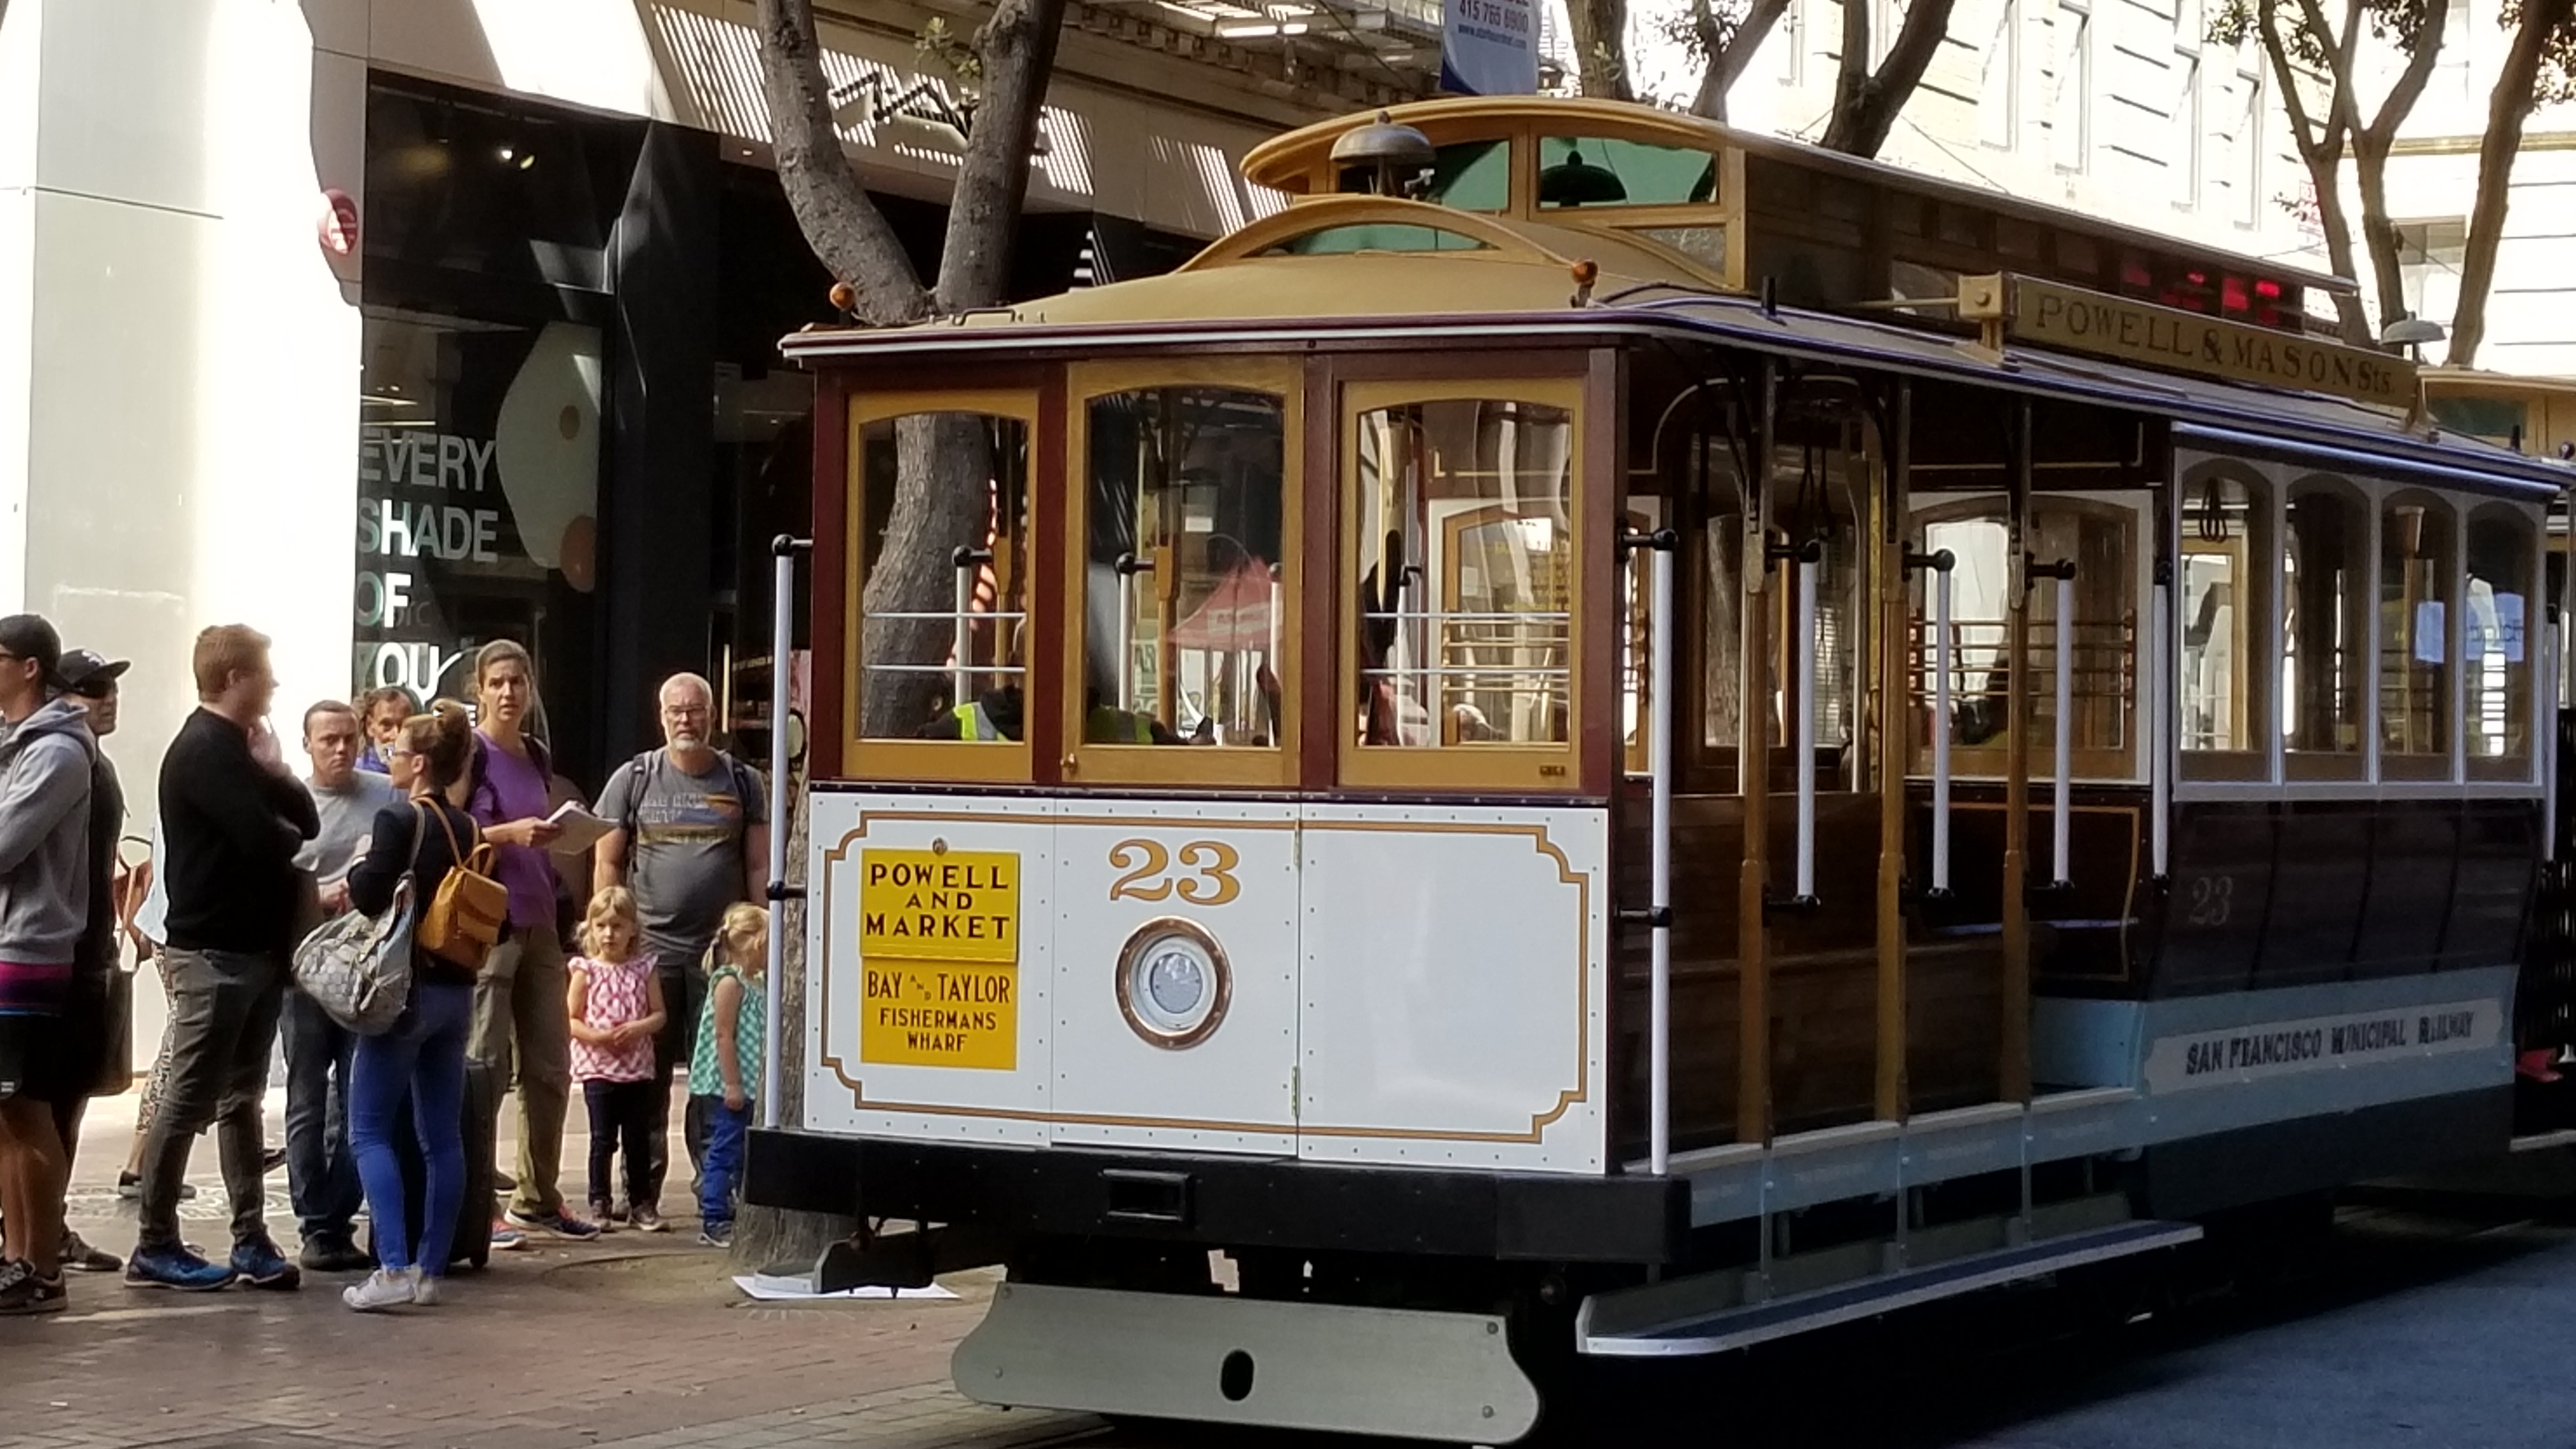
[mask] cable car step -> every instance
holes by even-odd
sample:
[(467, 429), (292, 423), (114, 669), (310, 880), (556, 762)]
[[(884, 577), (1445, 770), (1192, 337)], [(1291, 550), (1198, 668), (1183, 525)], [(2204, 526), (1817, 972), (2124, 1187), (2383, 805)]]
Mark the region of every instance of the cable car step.
[(1677, 1357), (1719, 1353), (2090, 1264), (2188, 1244), (2203, 1236), (2197, 1224), (2156, 1221), (2129, 1221), (1787, 1296), (1619, 1331), (1592, 1332), (1594, 1302), (1587, 1302), (1577, 1328), (1579, 1349), (1587, 1355), (1617, 1357)]

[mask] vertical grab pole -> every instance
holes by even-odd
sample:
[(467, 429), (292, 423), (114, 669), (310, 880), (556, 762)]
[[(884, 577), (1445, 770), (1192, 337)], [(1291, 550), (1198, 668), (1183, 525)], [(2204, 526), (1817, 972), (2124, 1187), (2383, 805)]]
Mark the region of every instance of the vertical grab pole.
[(2000, 911), (2002, 963), (1999, 1077), (2001, 1099), (2026, 1103), (2031, 1088), (2030, 1039), (2031, 972), (2027, 888), (2029, 837), (2030, 696), (2029, 601), (2033, 562), (2028, 553), (2032, 479), (2032, 405), (2026, 397), (2015, 401), (2011, 418), (2006, 607), (2006, 789)]
[(2150, 751), (2151, 817), (2151, 875), (2160, 882), (2169, 876), (2172, 779), (2174, 768), (2174, 731), (2179, 727), (2171, 681), (2173, 651), (2170, 616), (2172, 593), (2170, 558), (2158, 560), (2152, 596), (2150, 635), (2151, 666), (2147, 673), (2146, 713)]
[(1932, 725), (1933, 753), (1933, 797), (1931, 891), (1937, 897), (1950, 893), (1951, 802), (1954, 719), (1953, 685), (1955, 670), (1952, 614), (1954, 556), (1946, 549), (1937, 551), (1933, 559), (1935, 600), (1935, 707)]
[(973, 698), (971, 687), (971, 636), (969, 622), (977, 550), (961, 545), (953, 552), (954, 580), (952, 631), (952, 705), (967, 705)]
[[(2542, 860), (2556, 860), (2559, 779), (2558, 718), (2560, 699), (2559, 658), (2560, 652), (2558, 624), (2544, 607), (2538, 636), (2540, 660), (2540, 692), (2544, 725), (2533, 742), (2541, 760), (2543, 789)], [(2534, 632), (2526, 622), (2526, 638)]]
[[(1738, 896), (1739, 1022), (1737, 1142), (1766, 1145), (1771, 1137), (1769, 967), (1765, 918), (1770, 818), (1768, 718), (1772, 707), (1768, 639), (1767, 578), (1769, 571), (1769, 480), (1777, 418), (1779, 379), (1777, 362), (1766, 356), (1761, 365), (1759, 413), (1748, 467), (1741, 552), (1739, 788), (1742, 796), (1743, 843)], [(1761, 1223), (1764, 1244), (1768, 1242), (1768, 1221)]]
[(1791, 743), (1796, 763), (1796, 810), (1797, 856), (1795, 864), (1795, 899), (1801, 906), (1815, 901), (1815, 840), (1816, 774), (1813, 744), (1816, 658), (1816, 581), (1822, 546), (1811, 540), (1797, 553), (1797, 619), (1795, 739)]
[(2071, 789), (2073, 712), (2074, 636), (2074, 585), (2071, 568), (2061, 564), (2055, 583), (2055, 711), (2055, 741), (2053, 819), (2053, 885), (2064, 888), (2069, 882), (2069, 851), (2071, 827)]
[(1673, 636), (1678, 622), (1674, 610), (1674, 559), (1676, 536), (1667, 529), (1652, 537), (1649, 687), (1652, 707), (1649, 763), (1652, 779), (1650, 1042), (1650, 1170), (1660, 1176), (1668, 1169), (1670, 1133), (1670, 1083), (1671, 853), (1674, 772), (1672, 738), (1677, 721), (1674, 700)]
[[(1911, 691), (1908, 678), (1908, 485), (1910, 477), (1911, 388), (1908, 379), (1893, 383), (1892, 411), (1882, 441), (1886, 462), (1883, 487), (1878, 494), (1877, 569), (1881, 663), (1877, 693), (1878, 789), (1880, 793), (1880, 854), (1877, 909), (1877, 1016), (1873, 1116), (1880, 1121), (1902, 1121), (1909, 1111), (1908, 1052), (1908, 945), (1903, 897), (1907, 865), (1907, 773), (1911, 757)], [(1904, 1232), (1906, 1216), (1900, 1202), (1899, 1231)]]
[(811, 547), (811, 541), (780, 535), (774, 539), (773, 627), (768, 834), (770, 868), (766, 891), (769, 920), (764, 984), (763, 1065), (760, 1099), (762, 1127), (773, 1131), (780, 1126), (782, 1083), (780, 1040), (783, 993), (785, 906), (789, 894), (788, 869), (790, 801), (789, 772), (790, 665), (793, 648), (793, 602), (796, 554)]

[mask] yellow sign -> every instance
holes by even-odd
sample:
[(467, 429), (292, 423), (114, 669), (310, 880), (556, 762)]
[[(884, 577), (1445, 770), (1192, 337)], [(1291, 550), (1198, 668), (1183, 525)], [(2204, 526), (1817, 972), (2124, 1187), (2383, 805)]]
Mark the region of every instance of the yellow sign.
[(909, 850), (865, 850), (861, 858), (861, 1061), (883, 1064), (1009, 1070), (1015, 1068), (1019, 998), (1019, 858), (1016, 854)]
[[(2411, 408), (2417, 393), (2417, 365), (2403, 357), (2014, 275), (2002, 320), (2008, 338), (2141, 365), (2193, 373), (2221, 380), (2309, 391), (2392, 408)], [(1990, 308), (1997, 300), (1992, 277), (1963, 279), (1961, 316), (1978, 321), (1981, 300)]]

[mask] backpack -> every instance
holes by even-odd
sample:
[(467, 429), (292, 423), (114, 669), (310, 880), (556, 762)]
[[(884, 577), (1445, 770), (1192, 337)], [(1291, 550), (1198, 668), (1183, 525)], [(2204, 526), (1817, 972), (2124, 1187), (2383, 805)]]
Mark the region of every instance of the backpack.
[[(637, 813), (648, 784), (667, 759), (667, 749), (653, 748), (638, 754), (623, 767), (633, 772), (633, 782), (627, 792), (621, 817), (614, 823), (626, 836), (630, 862), (637, 845)], [(746, 831), (751, 828), (750, 809), (755, 800), (760, 799), (756, 782), (749, 769), (727, 751), (719, 749), (714, 751), (723, 763), (734, 787)]]
[(495, 852), (475, 825), (471, 852), (460, 849), (446, 810), (434, 812), (448, 839), (454, 864), (420, 912), (414, 936), (420, 948), (446, 962), (478, 973), (506, 926), (508, 917), (508, 889), (493, 873)]

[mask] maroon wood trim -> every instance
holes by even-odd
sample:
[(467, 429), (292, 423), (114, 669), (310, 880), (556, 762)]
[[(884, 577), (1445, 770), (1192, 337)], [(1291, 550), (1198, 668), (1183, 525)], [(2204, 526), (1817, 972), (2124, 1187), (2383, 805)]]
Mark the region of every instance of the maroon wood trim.
[(1343, 513), (1339, 363), (1330, 357), (1309, 357), (1304, 364), (1301, 390), (1303, 454), (1298, 507), (1302, 508), (1303, 556), (1297, 562), (1301, 602), (1296, 626), (1302, 631), (1295, 705), (1300, 723), (1297, 785), (1308, 790), (1329, 790), (1338, 784), (1338, 755), (1352, 726), (1339, 710), (1339, 678), (1350, 661), (1344, 657), (1341, 606), (1346, 559), (1339, 521)]
[(1587, 376), (1588, 358), (1599, 354), (1572, 347), (1546, 347), (1523, 351), (1466, 350), (1453, 346), (1445, 350), (1423, 350), (1438, 347), (1436, 340), (1427, 339), (1408, 352), (1337, 352), (1329, 356), (1338, 383), (1422, 380), (1429, 381), (1473, 381), (1494, 378), (1577, 378)]
[(1608, 795), (1618, 778), (1622, 766), (1618, 727), (1618, 642), (1623, 613), (1619, 602), (1621, 513), (1627, 446), (1619, 408), (1626, 381), (1624, 351), (1604, 348), (1591, 353), (1583, 391), (1583, 441), (1577, 495), (1580, 517), (1576, 535), (1581, 585), (1581, 696), (1570, 700), (1576, 721), (1579, 786), (1586, 795)]
[(1024, 666), (1024, 729), (1030, 746), (1032, 779), (1040, 785), (1063, 783), (1065, 754), (1064, 711), (1055, 705), (1067, 683), (1063, 680), (1068, 555), (1084, 548), (1083, 540), (1073, 539), (1066, 524), (1072, 488), (1081, 485), (1069, 474), (1067, 395), (1064, 369), (1050, 366), (1034, 382), (1038, 397), (1031, 493), (1033, 572), (1029, 597), (1032, 620)]
[(811, 494), (812, 499), (808, 642), (812, 657), (807, 705), (807, 779), (832, 779), (841, 775), (844, 734), (843, 701), (847, 678), (849, 642), (845, 631), (849, 561), (845, 544), (856, 481), (851, 472), (848, 432), (850, 396), (847, 377), (827, 371), (817, 379), (813, 440)]

